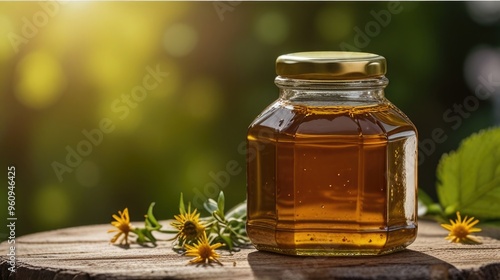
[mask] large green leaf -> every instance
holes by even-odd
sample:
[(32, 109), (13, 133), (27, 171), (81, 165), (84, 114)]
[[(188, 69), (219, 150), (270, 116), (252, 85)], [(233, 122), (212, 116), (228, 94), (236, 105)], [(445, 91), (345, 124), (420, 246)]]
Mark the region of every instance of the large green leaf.
[(460, 211), (465, 215), (474, 216), (480, 219), (500, 219), (500, 128), (487, 129), (472, 135), (463, 141), (457, 150), (448, 154), (443, 155), (438, 166), (437, 173), (437, 191), (440, 202), (444, 209), (447, 216), (454, 215), (455, 211)]

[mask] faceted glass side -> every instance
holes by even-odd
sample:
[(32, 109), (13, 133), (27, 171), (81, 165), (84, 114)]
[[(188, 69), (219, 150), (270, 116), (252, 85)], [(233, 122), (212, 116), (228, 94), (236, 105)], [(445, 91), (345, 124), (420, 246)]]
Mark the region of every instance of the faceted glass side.
[(249, 127), (247, 168), (248, 178), (248, 212), (247, 233), (257, 249), (295, 255), (374, 255), (400, 250), (407, 246), (415, 239), (417, 226), (416, 211), (416, 130), (406, 116), (388, 102), (365, 106), (304, 106), (278, 101), (260, 115)]

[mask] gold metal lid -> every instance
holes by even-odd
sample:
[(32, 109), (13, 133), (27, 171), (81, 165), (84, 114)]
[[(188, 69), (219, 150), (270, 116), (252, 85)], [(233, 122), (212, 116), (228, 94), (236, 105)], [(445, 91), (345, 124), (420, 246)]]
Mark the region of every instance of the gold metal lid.
[(301, 52), (282, 55), (277, 58), (276, 63), (276, 71), (277, 75), (288, 78), (314, 80), (344, 80), (361, 79), (380, 76), (386, 74), (386, 62), (385, 58), (379, 55), (369, 53), (357, 52), (325, 51), (317, 51), (315, 52)]

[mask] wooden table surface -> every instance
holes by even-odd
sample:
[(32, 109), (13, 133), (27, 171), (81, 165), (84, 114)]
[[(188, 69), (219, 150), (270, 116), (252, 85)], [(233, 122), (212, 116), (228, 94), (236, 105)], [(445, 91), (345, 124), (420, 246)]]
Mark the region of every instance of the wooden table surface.
[[(0, 267), (1, 279), (71, 279), (75, 280), (86, 279), (269, 279), (486, 279), (500, 279), (500, 236), (498, 230), (485, 230), (482, 234), (484, 243), (480, 245), (451, 244), (443, 239), (447, 232), (434, 222), (420, 220), (418, 238), (407, 250), (389, 255), (373, 257), (296, 257), (256, 251), (253, 247), (233, 254), (223, 253), (221, 259), (223, 265), (203, 266), (187, 265), (189, 257), (179, 255), (171, 250), (172, 241), (160, 241), (157, 247), (145, 248), (133, 243), (128, 250), (108, 243), (112, 235), (105, 232), (112, 227), (108, 224), (76, 227), (32, 234), (16, 238), (17, 270), (14, 274), (8, 271), (7, 254), (9, 245), (5, 242), (0, 244)], [(158, 235), (158, 238), (167, 239), (173, 235)]]

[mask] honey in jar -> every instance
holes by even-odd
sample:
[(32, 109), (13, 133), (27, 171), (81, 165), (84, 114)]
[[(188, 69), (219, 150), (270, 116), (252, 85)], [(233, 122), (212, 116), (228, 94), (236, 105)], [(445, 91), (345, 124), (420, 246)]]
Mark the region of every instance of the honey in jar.
[(256, 249), (292, 255), (335, 256), (377, 255), (401, 250), (413, 242), (417, 232), (417, 131), (407, 116), (385, 98), (384, 89), (387, 85), (385, 57), (373, 54), (354, 52), (306, 52), (283, 55), (276, 60), (276, 84), (279, 88), (279, 98), (262, 112), (249, 127), (247, 139), (248, 150), (247, 157), (247, 233)]

